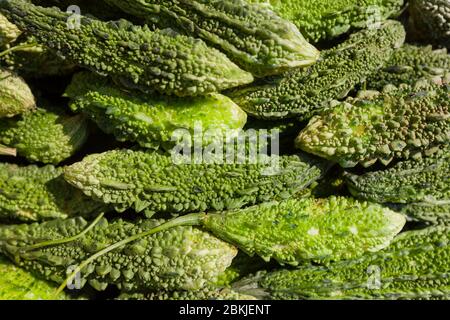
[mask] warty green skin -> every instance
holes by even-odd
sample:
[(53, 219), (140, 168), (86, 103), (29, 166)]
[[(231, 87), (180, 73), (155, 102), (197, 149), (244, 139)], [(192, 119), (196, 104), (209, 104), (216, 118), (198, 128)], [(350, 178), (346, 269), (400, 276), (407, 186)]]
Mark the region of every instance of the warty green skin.
[(227, 161), (223, 159), (223, 163), (199, 163), (192, 160), (188, 163), (177, 163), (171, 155), (160, 152), (153, 152), (126, 150), (115, 150), (99, 154), (89, 155), (81, 161), (65, 168), (64, 176), (66, 180), (89, 196), (112, 205), (120, 212), (131, 207), (138, 212), (146, 210), (150, 214), (155, 212), (178, 213), (198, 212), (208, 210), (222, 210), (233, 209), (268, 201), (287, 198), (305, 188), (322, 175), (327, 168), (327, 164), (317, 159), (299, 155), (285, 156), (271, 155), (267, 160), (254, 163), (235, 161)]
[(90, 217), (94, 214), (107, 209), (103, 203), (94, 201), (83, 194), (82, 192), (68, 184), (62, 177), (63, 169), (49, 165), (42, 167), (32, 166), (20, 166), (12, 164), (0, 163), (0, 221), (7, 222), (31, 222), (78, 216)]
[[(200, 128), (203, 134), (198, 137), (202, 139), (202, 144), (207, 145), (213, 141), (215, 137), (220, 138), (230, 135), (236, 135), (244, 126), (247, 120), (247, 114), (241, 109), (228, 97), (218, 94), (210, 94), (204, 97), (184, 98), (148, 95), (141, 93), (127, 92), (122, 90), (113, 84), (106, 78), (90, 73), (83, 72), (74, 76), (64, 95), (73, 99), (71, 106), (72, 110), (86, 114), (106, 133), (113, 134), (120, 141), (131, 141), (139, 143), (141, 147), (158, 149), (161, 144), (172, 145), (182, 142), (188, 132), (192, 138), (196, 133), (196, 128)], [(209, 133), (214, 136), (209, 139), (205, 133)], [(177, 137), (177, 133), (183, 133), (182, 135)]]
[(409, 0), (409, 7), (411, 32), (415, 38), (428, 42), (430, 42), (436, 45), (450, 48), (450, 1), (446, 0)]
[(16, 74), (1, 67), (0, 72), (0, 119), (6, 117), (11, 117), (33, 110), (36, 105), (35, 97), (34, 96), (26, 82)]
[(256, 300), (256, 298), (249, 295), (240, 294), (229, 289), (205, 288), (200, 289), (202, 290), (192, 291), (175, 291), (173, 292), (163, 291), (148, 293), (122, 293), (118, 298), (118, 300)]
[(278, 13), (282, 17), (291, 21), (297, 26), (306, 39), (315, 43), (321, 41), (330, 40), (348, 32), (353, 29), (361, 29), (369, 28), (389, 18), (397, 15), (402, 9), (404, 2), (403, 0), (335, 0), (336, 1), (325, 0), (249, 0), (249, 2), (266, 4), (271, 9)]
[(450, 228), (441, 226), (428, 228), (423, 230), (406, 232), (399, 235), (389, 247), (376, 253), (368, 254), (356, 259), (338, 262), (325, 267), (317, 266), (310, 266), (292, 270), (288, 269), (282, 269), (278, 271), (257, 274), (235, 284), (234, 290), (243, 294), (248, 294), (259, 298), (295, 300), (300, 299), (440, 299), (450, 297), (450, 279), (449, 275), (450, 255)]
[(56, 54), (48, 48), (37, 43), (33, 37), (27, 36), (29, 37), (20, 38), (14, 43), (11, 49), (15, 48), (13, 51), (0, 58), (0, 64), (28, 79), (38, 79), (47, 77), (64, 76), (70, 75), (72, 73), (76, 70), (76, 66)]
[(17, 155), (21, 156), (32, 162), (39, 162), (47, 164), (58, 164), (70, 157), (83, 146), (87, 139), (88, 135), (88, 123), (86, 118), (82, 115), (77, 115), (73, 116), (55, 108), (38, 108), (36, 111), (28, 113), (9, 119), (5, 119), (0, 122), (0, 142), (9, 147), (17, 149)]
[(345, 168), (354, 167), (359, 163), (365, 167), (369, 167), (378, 161), (385, 165), (389, 164), (393, 159), (419, 159), (423, 156), (429, 156), (450, 142), (450, 85), (434, 85), (423, 81), (413, 87), (405, 85), (398, 88), (391, 88), (381, 93), (377, 92), (360, 92), (356, 99), (349, 99), (344, 102), (334, 102), (319, 115), (312, 118), (296, 139), (296, 147), (305, 151), (338, 163)]
[(297, 118), (301, 120), (307, 120), (314, 114), (322, 110), (331, 100), (345, 98), (356, 85), (361, 83), (369, 76), (381, 68), (388, 60), (396, 48), (400, 47), (404, 43), (405, 33), (403, 26), (398, 22), (388, 21), (379, 29), (366, 30), (353, 34), (348, 40), (334, 48), (323, 51), (321, 59), (314, 65), (305, 69), (297, 69), (287, 73), (283, 77), (277, 78), (229, 92), (230, 97), (242, 108), (253, 117), (266, 119)]
[(402, 84), (414, 85), (420, 79), (425, 78), (439, 82), (446, 74), (450, 74), (450, 54), (448, 54), (446, 49), (433, 50), (432, 46), (418, 46), (409, 44), (405, 44), (395, 52), (382, 70), (369, 77), (365, 84), (366, 88), (372, 90), (382, 90), (387, 85), (393, 85), (398, 86)]
[(249, 3), (243, 0), (152, 0), (107, 0), (108, 3), (115, 5), (130, 14), (141, 18), (149, 24), (153, 24), (162, 29), (167, 28), (174, 28), (189, 36), (199, 38), (222, 51), (233, 61), (245, 70), (258, 77), (281, 73), (291, 68), (308, 66), (316, 62), (320, 55), (319, 51), (306, 41), (302, 35), (292, 23), (281, 18), (264, 6)]
[(346, 183), (350, 192), (355, 196), (362, 199), (383, 203), (393, 203), (438, 202), (442, 200), (450, 200), (450, 149), (448, 148), (431, 157), (424, 158), (418, 161), (414, 160), (402, 161), (390, 168), (385, 170), (370, 172), (359, 176), (354, 174), (346, 173)]
[[(202, 41), (176, 34), (170, 31), (152, 31), (147, 27), (134, 26), (127, 21), (106, 22), (82, 16), (77, 17), (60, 11), (56, 8), (44, 8), (16, 0), (5, 0), (0, 3), (0, 11), (24, 31), (28, 32), (42, 44), (49, 47), (73, 63), (100, 73), (110, 75), (125, 85), (148, 91), (157, 91), (163, 94), (183, 96), (196, 96), (223, 90), (252, 82), (252, 75), (240, 69), (223, 54), (209, 47)], [(70, 29), (67, 23), (79, 17), (79, 27)]]
[(0, 48), (1, 48), (6, 46), (15, 40), (20, 36), (22, 32), (15, 25), (8, 21), (8, 20), (4, 15), (0, 14)]
[(12, 263), (2, 256), (0, 256), (0, 272), (2, 276), (0, 278), (0, 300), (64, 300), (68, 298), (66, 294), (62, 293), (55, 297), (56, 288), (54, 285), (46, 281), (38, 279), (30, 273), (23, 270)]
[[(78, 282), (82, 287), (86, 284), (99, 291), (105, 290), (110, 284), (116, 285), (121, 291), (144, 292), (159, 290), (198, 290), (214, 280), (229, 266), (237, 251), (234, 247), (205, 232), (192, 227), (178, 227), (140, 239), (128, 245), (123, 246), (100, 257), (81, 270)], [(23, 247), (46, 241), (64, 239), (78, 234), (87, 227), (88, 223), (82, 217), (65, 220), (55, 220), (41, 224), (6, 226), (0, 227), (0, 251), (15, 261), (17, 265), (38, 275), (45, 279), (61, 284), (66, 279), (68, 267), (77, 265), (87, 257), (116, 242), (133, 235), (151, 229), (162, 222), (157, 220), (141, 220), (130, 222), (119, 220), (108, 221), (104, 217), (90, 230), (81, 237), (71, 242), (27, 250)], [(77, 285), (76, 278), (72, 284)]]
[(414, 203), (408, 204), (402, 208), (401, 208), (400, 212), (406, 215), (410, 220), (424, 222), (431, 225), (445, 225), (450, 226), (450, 200), (442, 200), (444, 201)]
[(291, 199), (280, 202), (271, 202), (252, 207), (214, 214), (208, 214), (202, 220), (203, 227), (210, 231), (219, 238), (233, 244), (251, 256), (256, 254), (268, 262), (272, 258), (280, 263), (296, 266), (306, 261), (335, 261), (357, 257), (366, 252), (375, 252), (387, 246), (396, 234), (400, 232), (406, 221), (403, 216), (379, 205), (363, 202), (359, 202), (350, 198), (336, 197), (331, 197), (326, 199)]

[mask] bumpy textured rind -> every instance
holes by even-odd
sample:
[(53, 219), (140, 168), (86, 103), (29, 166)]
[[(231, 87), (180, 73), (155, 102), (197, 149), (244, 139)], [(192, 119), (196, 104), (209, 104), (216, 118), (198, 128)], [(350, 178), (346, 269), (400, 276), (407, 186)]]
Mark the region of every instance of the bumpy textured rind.
[(193, 291), (173, 291), (175, 292), (162, 291), (150, 293), (140, 294), (142, 293), (133, 293), (129, 294), (125, 293), (121, 294), (118, 298), (118, 300), (256, 300), (256, 298), (249, 295), (240, 294), (229, 289), (201, 288), (201, 290)]
[(244, 69), (259, 77), (281, 73), (291, 68), (312, 65), (319, 57), (319, 51), (306, 41), (302, 35), (292, 23), (281, 18), (264, 6), (249, 3), (243, 0), (175, 0), (106, 0), (110, 3), (119, 7), (125, 12), (144, 19), (148, 24), (154, 24), (160, 28), (174, 28), (190, 36), (196, 37), (221, 50), (232, 60)]
[(20, 36), (22, 32), (15, 25), (8, 21), (8, 20), (4, 15), (0, 14), (0, 48), (4, 47), (15, 40)]
[(44, 167), (30, 166), (20, 166), (5, 163), (0, 165), (0, 221), (15, 222), (30, 222), (48, 220), (59, 218), (67, 218), (73, 216), (83, 216), (88, 217), (107, 207), (101, 203), (94, 201), (86, 196), (80, 191), (69, 184), (62, 177), (63, 169), (54, 167), (50, 165)]
[(86, 118), (82, 115), (77, 115), (73, 116), (55, 108), (39, 108), (35, 111), (12, 118), (0, 121), (0, 142), (10, 147), (17, 149), (17, 154), (33, 162), (40, 162), (48, 164), (57, 164), (70, 157), (83, 146), (87, 139), (88, 133), (88, 123)]
[(403, 161), (386, 170), (370, 172), (362, 175), (346, 174), (346, 183), (351, 193), (356, 197), (381, 203), (391, 202), (396, 203), (427, 202), (434, 202), (442, 200), (450, 200), (450, 148), (447, 148), (432, 156), (422, 159), (419, 161), (413, 160)]
[(385, 248), (396, 234), (400, 232), (406, 221), (402, 215), (377, 205), (341, 197), (331, 197), (327, 199), (291, 199), (281, 202), (264, 203), (258, 206), (215, 214), (208, 214), (202, 223), (204, 227), (221, 239), (233, 244), (250, 255), (257, 254), (267, 262), (272, 258), (283, 264), (296, 266), (306, 261), (335, 261), (357, 257), (366, 252), (374, 252)]
[(450, 278), (448, 274), (450, 262), (450, 228), (440, 226), (418, 231), (409, 231), (398, 236), (390, 246), (384, 250), (376, 253), (367, 254), (361, 258), (339, 262), (325, 267), (316, 266), (304, 267), (294, 270), (281, 270), (269, 273), (261, 273), (237, 283), (234, 289), (239, 292), (252, 295), (259, 298), (280, 299), (424, 299), (448, 298), (450, 294)]
[(383, 69), (379, 72), (373, 74), (366, 82), (366, 88), (373, 90), (381, 90), (387, 85), (393, 85), (397, 86), (403, 83), (413, 85), (422, 78), (438, 81), (447, 74), (450, 74), (450, 54), (444, 49), (433, 50), (431, 46), (418, 46), (406, 44), (396, 51)]
[(231, 91), (229, 94), (236, 103), (253, 117), (274, 119), (279, 118), (292, 118), (297, 117), (305, 121), (325, 107), (330, 100), (345, 98), (351, 90), (384, 65), (393, 53), (395, 48), (401, 47), (405, 38), (405, 31), (400, 22), (388, 21), (378, 29), (366, 30), (351, 35), (350, 39), (334, 48), (323, 51), (321, 60), (311, 67), (304, 69), (297, 69), (287, 73), (283, 77), (265, 81), (263, 83)]
[[(204, 97), (190, 98), (184, 98), (148, 95), (140, 93), (136, 94), (124, 91), (109, 82), (107, 78), (84, 72), (75, 75), (70, 86), (66, 89), (65, 96), (72, 98), (71, 108), (75, 111), (83, 112), (96, 122), (102, 130), (115, 136), (119, 141), (131, 141), (138, 142), (141, 147), (150, 148), (158, 148), (163, 143), (174, 145), (184, 139), (187, 132), (193, 138), (196, 134), (203, 145), (207, 145), (217, 138), (235, 135), (244, 127), (247, 119), (246, 113), (241, 109), (228, 97), (218, 94), (211, 94)], [(210, 133), (210, 139), (206, 135)]]
[(436, 45), (450, 47), (450, 1), (446, 0), (411, 0), (409, 3), (410, 21), (411, 31), (415, 38), (436, 44)]
[(450, 200), (445, 200), (441, 201), (433, 202), (428, 202), (412, 203), (405, 206), (399, 211), (404, 214), (410, 219), (414, 221), (422, 221), (434, 225), (445, 225), (450, 226)]
[(353, 167), (359, 163), (366, 167), (371, 166), (378, 160), (385, 165), (389, 164), (394, 158), (407, 159), (418, 159), (424, 156), (429, 156), (450, 142), (450, 85), (435, 85), (424, 81), (418, 83), (413, 87), (406, 85), (386, 90), (382, 93), (374, 92), (360, 92), (356, 99), (349, 99), (345, 102), (337, 102), (333, 104), (319, 115), (314, 117), (296, 139), (296, 146), (300, 149), (338, 163), (343, 167)]
[[(103, 255), (81, 270), (78, 280), (74, 280), (72, 285), (82, 287), (87, 283), (98, 291), (105, 290), (109, 284), (115, 284), (123, 291), (135, 292), (157, 290), (199, 290), (206, 284), (213, 281), (229, 266), (237, 251), (234, 247), (205, 232), (192, 227), (175, 227), (175, 228), (143, 238)], [(0, 251), (17, 261), (19, 266), (51, 281), (61, 283), (66, 279), (68, 267), (76, 265), (107, 246), (132, 235), (151, 229), (162, 222), (155, 220), (140, 220), (132, 223), (120, 220), (109, 221), (103, 218), (88, 232), (76, 240), (68, 243), (50, 246), (28, 251), (20, 248), (26, 245), (30, 245), (48, 240), (57, 240), (76, 235), (87, 227), (88, 223), (82, 217), (65, 220), (54, 220), (40, 224), (8, 226), (0, 227)]]
[(64, 76), (74, 72), (76, 66), (56, 54), (46, 47), (36, 43), (38, 42), (33, 37), (29, 36), (24, 38), (19, 38), (14, 44), (15, 47), (24, 46), (19, 50), (15, 50), (0, 58), (0, 63), (10, 70), (12, 70), (17, 73), (26, 78), (42, 78), (52, 76)]
[(34, 36), (40, 43), (49, 47), (76, 64), (113, 77), (126, 85), (148, 91), (158, 91), (164, 94), (184, 96), (196, 96), (218, 91), (253, 82), (252, 75), (240, 69), (223, 54), (209, 47), (202, 41), (175, 34), (169, 31), (152, 31), (147, 27), (134, 26), (127, 21), (105, 22), (91, 18), (61, 12), (56, 8), (44, 8), (16, 0), (0, 1), (0, 11), (20, 28)]
[(0, 68), (0, 118), (7, 117), (12, 117), (16, 115), (21, 114), (34, 109), (36, 103), (34, 96), (26, 82), (21, 77), (10, 71)]
[(269, 156), (267, 160), (254, 163), (234, 161), (227, 162), (222, 157), (223, 163), (197, 163), (193, 160), (185, 163), (178, 163), (173, 156), (157, 152), (152, 152), (125, 150), (116, 150), (98, 154), (89, 155), (82, 161), (65, 168), (65, 179), (74, 186), (81, 189), (85, 194), (101, 201), (112, 204), (119, 212), (131, 207), (138, 211), (180, 213), (195, 212), (209, 210), (219, 210), (234, 209), (267, 201), (287, 198), (306, 187), (321, 176), (326, 168), (326, 164), (315, 159), (303, 159), (299, 156)]
[(272, 9), (284, 18), (293, 22), (307, 39), (311, 41), (316, 42), (333, 39), (353, 29), (368, 28), (375, 26), (390, 17), (396, 16), (402, 9), (404, 2), (403, 0), (335, 0), (333, 1), (327, 0), (248, 0), (251, 2), (266, 4)]
[(63, 293), (62, 293), (55, 297), (56, 286), (43, 280), (38, 279), (28, 272), (21, 269), (13, 264), (4, 257), (0, 255), (0, 275), (1, 273), (0, 282), (0, 300), (64, 300), (68, 297)]

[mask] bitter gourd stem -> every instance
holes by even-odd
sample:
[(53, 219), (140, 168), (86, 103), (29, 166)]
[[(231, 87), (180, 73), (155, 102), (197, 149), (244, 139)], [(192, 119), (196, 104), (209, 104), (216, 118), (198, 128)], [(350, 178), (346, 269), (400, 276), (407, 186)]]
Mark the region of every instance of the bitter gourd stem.
[(17, 150), (14, 148), (10, 148), (0, 144), (0, 155), (15, 156), (13, 157), (17, 156)]
[(45, 247), (61, 244), (62, 244), (74, 241), (81, 237), (91, 230), (100, 220), (104, 215), (102, 211), (96, 218), (88, 227), (78, 234), (74, 236), (62, 239), (50, 241), (46, 241), (35, 244), (28, 246), (21, 247), (18, 251), (23, 252), (29, 251), (40, 248)]
[(108, 253), (113, 250), (144, 237), (149, 236), (158, 232), (164, 231), (174, 227), (181, 226), (186, 226), (201, 225), (202, 220), (206, 217), (206, 213), (194, 213), (175, 218), (154, 228), (127, 238), (113, 244), (99, 251), (85, 260), (80, 263), (58, 288), (55, 294), (56, 297), (62, 292), (69, 282), (73, 281), (76, 275), (85, 267), (96, 259)]
[(15, 46), (3, 51), (3, 52), (0, 53), (0, 58), (12, 52), (16, 51), (20, 51), (20, 50), (32, 48), (37, 46), (39, 44), (35, 43), (30, 43), (32, 44), (24, 44)]

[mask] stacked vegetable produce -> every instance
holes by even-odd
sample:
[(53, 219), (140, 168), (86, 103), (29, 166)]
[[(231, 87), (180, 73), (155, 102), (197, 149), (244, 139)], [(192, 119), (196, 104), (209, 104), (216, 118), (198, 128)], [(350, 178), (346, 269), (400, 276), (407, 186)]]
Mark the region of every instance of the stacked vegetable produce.
[(302, 0), (174, 0), (0, 0), (0, 271), (0, 299), (448, 299), (450, 295), (450, 58), (448, 51), (450, 35), (450, 0)]

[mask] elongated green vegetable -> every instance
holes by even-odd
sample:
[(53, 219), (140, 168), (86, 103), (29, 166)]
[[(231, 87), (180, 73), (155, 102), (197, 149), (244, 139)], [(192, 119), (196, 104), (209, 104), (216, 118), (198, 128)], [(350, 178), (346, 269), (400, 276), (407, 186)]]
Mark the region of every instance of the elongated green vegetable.
[(413, 85), (422, 78), (427, 78), (438, 82), (447, 75), (450, 75), (450, 56), (446, 49), (439, 49), (433, 50), (432, 46), (418, 46), (406, 44), (404, 46), (395, 51), (395, 52), (384, 68), (379, 72), (375, 73), (367, 80), (366, 85), (367, 89), (382, 90), (387, 85), (393, 85), (398, 86), (401, 84), (406, 84)]
[(50, 165), (40, 168), (36, 166), (19, 166), (12, 164), (0, 164), (0, 221), (29, 222), (48, 220), (59, 218), (66, 218), (74, 216), (83, 216), (88, 217), (103, 210), (107, 207), (102, 203), (94, 201), (87, 197), (80, 191), (65, 182), (62, 177), (63, 169), (54, 167)]
[(391, 168), (385, 170), (366, 173), (362, 175), (346, 174), (346, 182), (350, 191), (355, 196), (367, 200), (383, 203), (387, 202), (400, 203), (423, 202), (438, 202), (442, 200), (450, 201), (450, 148), (446, 148), (435, 155), (418, 161), (412, 160), (400, 162), (395, 165)]
[(376, 253), (368, 254), (360, 258), (336, 263), (325, 267), (313, 266), (290, 270), (286, 269), (272, 272), (264, 272), (243, 280), (235, 284), (234, 289), (240, 293), (252, 295), (258, 298), (281, 299), (448, 299), (450, 295), (450, 279), (448, 275), (450, 260), (450, 229), (446, 227), (434, 227), (423, 230), (406, 232), (402, 234), (386, 249)]
[(440, 200), (442, 201), (426, 202), (413, 203), (403, 206), (399, 211), (404, 214), (410, 219), (414, 221), (425, 222), (432, 225), (445, 225), (450, 226), (450, 200)]
[(247, 295), (240, 294), (229, 289), (204, 288), (196, 291), (176, 291), (172, 292), (162, 291), (147, 293), (144, 294), (140, 293), (133, 293), (131, 294), (127, 293), (121, 294), (118, 298), (118, 300), (256, 300), (254, 297)]
[[(227, 134), (231, 137), (236, 136), (246, 123), (247, 115), (228, 97), (218, 94), (211, 94), (207, 96), (195, 98), (159, 97), (132, 92), (123, 91), (109, 82), (107, 78), (101, 77), (91, 73), (81, 73), (74, 76), (71, 84), (66, 90), (65, 95), (74, 99), (71, 108), (89, 115), (106, 133), (113, 133), (119, 141), (128, 140), (137, 142), (144, 148), (158, 148), (161, 144), (172, 145), (181, 143), (187, 132), (193, 139), (197, 134), (204, 146), (213, 142), (215, 137), (224, 140)], [(183, 134), (176, 135), (181, 129)], [(200, 128), (201, 132), (196, 133)]]
[(55, 291), (56, 289), (54, 285), (45, 281), (38, 279), (28, 272), (25, 271), (14, 265), (1, 255), (0, 258), (0, 271), (1, 275), (0, 280), (0, 300), (64, 300), (68, 298), (66, 294), (63, 293), (55, 296)]
[(310, 41), (316, 42), (333, 39), (353, 29), (370, 28), (375, 26), (388, 18), (399, 14), (405, 1), (401, 0), (293, 0), (249, 0), (247, 1), (265, 4), (283, 17), (293, 22)]
[(0, 119), (6, 117), (12, 117), (32, 110), (36, 107), (36, 102), (34, 96), (26, 82), (20, 77), (14, 73), (2, 68), (0, 70)]
[(387, 166), (394, 158), (407, 159), (418, 159), (424, 156), (429, 156), (450, 142), (450, 87), (446, 85), (434, 85), (424, 81), (413, 87), (405, 85), (398, 88), (390, 88), (382, 93), (374, 92), (361, 92), (356, 99), (349, 99), (345, 102), (335, 102), (321, 114), (313, 118), (297, 138), (296, 146), (306, 151), (339, 163), (343, 167), (353, 167), (359, 163), (366, 167), (370, 166), (378, 161)]
[(282, 77), (266, 81), (256, 85), (235, 90), (229, 93), (233, 100), (248, 113), (254, 117), (274, 119), (281, 118), (293, 118), (298, 117), (305, 121), (314, 114), (322, 110), (330, 100), (345, 98), (356, 85), (361, 83), (369, 76), (378, 70), (386, 63), (393, 53), (395, 48), (401, 47), (405, 38), (405, 32), (403, 26), (398, 22), (388, 21), (378, 29), (365, 30), (354, 34), (348, 40), (334, 48), (323, 52), (321, 60), (314, 65), (306, 69), (295, 70), (286, 74)]
[(253, 82), (252, 75), (241, 70), (224, 55), (216, 50), (208, 47), (203, 42), (167, 31), (150, 31), (148, 27), (138, 27), (124, 20), (116, 22), (104, 22), (91, 18), (62, 12), (55, 8), (43, 8), (18, 0), (5, 0), (0, 2), (0, 11), (21, 29), (30, 33), (42, 44), (49, 47), (76, 64), (112, 76), (126, 85), (139, 88), (145, 91), (156, 91), (166, 94), (185, 96), (196, 96), (218, 91)]
[(17, 149), (17, 154), (24, 157), (30, 161), (51, 164), (57, 164), (68, 158), (81, 148), (86, 141), (88, 134), (88, 126), (87, 119), (82, 115), (77, 115), (73, 116), (55, 108), (51, 107), (46, 109), (40, 108), (33, 112), (27, 113), (17, 117), (0, 121), (0, 143), (12, 148)]
[(15, 40), (20, 36), (21, 32), (15, 25), (8, 21), (8, 20), (4, 15), (0, 14), (0, 48), (4, 47)]
[(229, 266), (237, 251), (233, 246), (221, 241), (207, 233), (191, 227), (178, 227), (145, 237), (129, 245), (121, 246), (81, 268), (80, 272), (72, 283), (65, 283), (66, 274), (75, 268), (82, 261), (94, 253), (129, 236), (150, 230), (162, 222), (155, 220), (140, 220), (132, 223), (121, 220), (108, 221), (104, 217), (96, 223), (92, 223), (89, 231), (70, 241), (65, 239), (76, 235), (87, 229), (88, 224), (82, 217), (65, 220), (56, 220), (40, 224), (7, 226), (0, 227), (0, 251), (18, 261), (18, 265), (39, 275), (45, 279), (74, 288), (81, 288), (87, 283), (96, 290), (105, 290), (109, 284), (116, 284), (122, 291), (181, 290), (198, 290), (213, 281)]
[(303, 156), (282, 156), (272, 155), (261, 161), (250, 162), (248, 158), (240, 160), (234, 158), (230, 161), (221, 156), (223, 163), (211, 162), (198, 162), (194, 159), (179, 164), (176, 157), (163, 153), (126, 150), (116, 150), (98, 154), (89, 155), (82, 161), (65, 168), (64, 176), (67, 181), (93, 198), (113, 205), (119, 212), (132, 207), (138, 212), (146, 210), (150, 213), (158, 212), (179, 213), (195, 212), (207, 210), (219, 210), (232, 209), (277, 199), (287, 198), (305, 188), (322, 175), (326, 169), (327, 164), (319, 160)]
[(173, 219), (153, 229), (132, 235), (117, 242), (97, 252), (79, 264), (78, 268), (67, 277), (66, 282), (70, 282), (76, 275), (76, 271), (81, 269), (113, 251), (118, 247), (132, 243), (150, 235), (177, 227), (183, 226), (198, 225), (213, 233), (219, 238), (235, 245), (250, 255), (257, 254), (267, 261), (273, 258), (281, 264), (287, 264), (296, 266), (304, 262), (317, 261), (326, 262), (358, 257), (366, 252), (374, 252), (385, 248), (396, 234), (400, 232), (406, 222), (404, 216), (381, 206), (365, 203), (359, 203), (351, 199), (339, 198), (332, 198), (325, 200), (304, 199), (300, 200), (293, 199), (280, 203), (268, 203), (250, 208), (215, 214), (207, 214), (203, 213), (191, 214)]
[(143, 19), (149, 24), (154, 24), (160, 28), (176, 28), (187, 35), (200, 38), (209, 44), (223, 51), (232, 60), (244, 69), (259, 77), (280, 73), (291, 68), (312, 65), (319, 57), (319, 51), (306, 41), (302, 35), (292, 23), (281, 18), (265, 7), (257, 4), (251, 4), (243, 0), (118, 0), (107, 0), (107, 2), (117, 6), (125, 12)]

